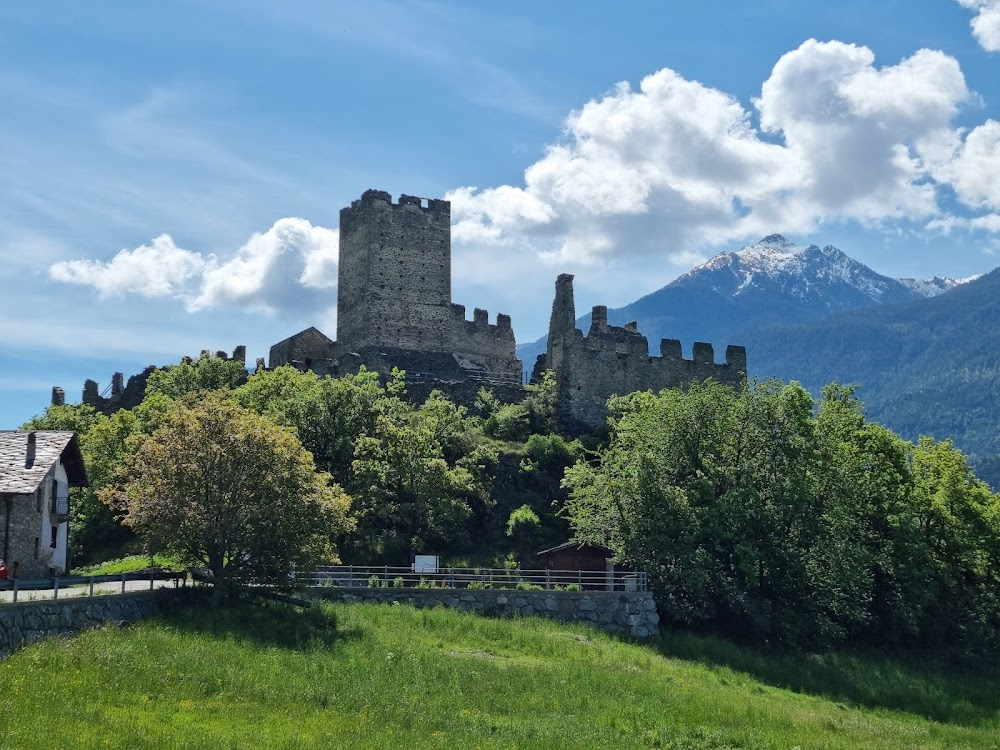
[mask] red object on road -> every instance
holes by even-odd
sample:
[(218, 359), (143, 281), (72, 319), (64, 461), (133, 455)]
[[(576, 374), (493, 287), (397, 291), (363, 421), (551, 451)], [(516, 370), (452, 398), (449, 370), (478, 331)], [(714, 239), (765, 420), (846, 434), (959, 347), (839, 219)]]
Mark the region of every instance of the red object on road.
[(8, 571), (6, 563), (4, 560), (0, 560), (0, 580), (6, 580), (8, 577)]

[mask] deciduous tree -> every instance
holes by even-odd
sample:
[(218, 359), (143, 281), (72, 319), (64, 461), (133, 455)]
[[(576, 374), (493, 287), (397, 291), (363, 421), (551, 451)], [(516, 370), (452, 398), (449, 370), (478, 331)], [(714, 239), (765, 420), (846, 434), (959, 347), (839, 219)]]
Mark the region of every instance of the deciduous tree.
[(324, 473), (317, 473), (311, 456), (300, 444), (293, 431), (231, 402), (223, 392), (204, 394), (198, 402), (177, 402), (163, 417), (161, 423), (124, 462), (116, 484), (104, 489), (102, 497), (147, 544), (149, 551), (169, 552), (191, 565), (206, 568), (222, 591), (248, 584), (287, 585), (289, 572), (295, 567), (307, 567), (320, 559), (334, 559), (331, 539), (349, 528), (347, 495)]

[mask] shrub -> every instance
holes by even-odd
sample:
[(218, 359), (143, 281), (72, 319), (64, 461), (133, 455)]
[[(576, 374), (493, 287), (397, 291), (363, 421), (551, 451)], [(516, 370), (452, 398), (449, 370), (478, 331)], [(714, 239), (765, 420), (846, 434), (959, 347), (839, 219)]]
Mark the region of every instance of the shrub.
[(545, 471), (562, 469), (573, 464), (584, 456), (584, 448), (578, 439), (568, 442), (558, 434), (533, 434), (527, 439), (526, 450), (531, 465)]
[(529, 423), (527, 410), (520, 404), (503, 404), (484, 422), (484, 430), (486, 434), (499, 440), (512, 441), (524, 440), (527, 436)]
[(393, 579), (392, 584), (394, 588), (403, 588), (405, 584), (403, 577), (397, 577)]
[(383, 587), (383, 583), (381, 579), (378, 575), (372, 575), (368, 578), (368, 588), (378, 588)]

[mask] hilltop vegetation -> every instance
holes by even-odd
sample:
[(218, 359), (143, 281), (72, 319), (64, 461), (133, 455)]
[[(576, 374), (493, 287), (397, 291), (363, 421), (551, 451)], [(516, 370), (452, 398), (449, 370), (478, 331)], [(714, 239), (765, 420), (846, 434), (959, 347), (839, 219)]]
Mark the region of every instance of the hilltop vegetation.
[(450, 610), (416, 610), (405, 606), (340, 605), (296, 613), (274, 607), (237, 609), (188, 608), (120, 629), (110, 627), (32, 646), (0, 664), (0, 748), (27, 750), (50, 748), (303, 748), (636, 748), (709, 749), (819, 747), (831, 750), (896, 747), (957, 748), (997, 747), (1000, 684), (987, 673), (961, 672), (859, 654), (804, 656), (772, 650), (741, 649), (710, 638), (668, 635), (659, 645), (639, 646), (596, 631), (539, 620), (490, 620)]
[[(505, 404), (483, 389), (471, 411), (435, 392), (422, 404), (407, 403), (401, 374), (384, 383), (370, 371), (334, 380), (286, 367), (238, 379), (240, 364), (207, 357), (153, 374), (143, 404), (106, 418), (81, 407), (52, 407), (32, 427), (80, 425), (93, 485), (78, 497), (82, 525), (79, 561), (126, 535), (102, 501), (138, 516), (169, 520), (143, 537), (147, 552), (167, 551), (214, 571), (252, 567), (251, 581), (287, 581), (288, 560), (303, 568), (325, 546), (351, 564), (408, 565), (412, 552), (441, 554), (446, 564), (538, 566), (534, 552), (572, 537), (615, 549), (620, 562), (648, 572), (662, 618), (670, 624), (813, 649), (858, 642), (918, 648), (941, 645), (955, 656), (997, 655), (1000, 637), (1000, 498), (974, 476), (963, 455), (948, 442), (908, 442), (866, 418), (851, 389), (831, 384), (817, 404), (799, 384), (754, 383), (738, 392), (707, 380), (690, 388), (612, 398), (609, 430), (603, 439), (569, 440), (555, 432), (552, 379), (532, 388), (523, 404)], [(298, 457), (291, 464), (316, 475), (303, 486), (340, 504), (327, 521), (290, 523), (291, 534), (267, 525), (287, 514), (259, 512), (273, 494), (268, 487), (242, 487), (243, 501), (201, 501), (244, 474), (264, 483), (257, 438), (206, 442), (188, 423), (210, 407), (228, 416), (211, 419), (267, 434)], [(212, 510), (258, 525), (241, 536), (256, 547), (232, 546), (213, 562), (213, 536), (238, 539), (212, 519)], [(197, 554), (174, 538), (181, 527), (199, 537)], [(189, 471), (204, 455), (214, 457), (209, 473)], [(170, 516), (157, 509), (169, 496)]]
[[(581, 445), (553, 433), (552, 381), (533, 388), (523, 404), (502, 404), (487, 390), (481, 391), (474, 414), (435, 393), (416, 407), (404, 400), (402, 374), (383, 385), (372, 371), (336, 380), (285, 367), (247, 377), (241, 363), (205, 356), (151, 374), (142, 404), (107, 417), (84, 405), (52, 406), (24, 428), (78, 430), (91, 484), (74, 496), (73, 561), (85, 565), (118, 556), (124, 548), (140, 551), (130, 528), (119, 523), (109, 505), (125, 510), (122, 488), (131, 480), (143, 480), (149, 473), (136, 463), (145, 442), (170, 425), (180, 426), (215, 396), (231, 403), (229, 422), (259, 415), (260, 430), (290, 428), (324, 477), (349, 493), (351, 504), (348, 522), (325, 527), (341, 558), (355, 564), (407, 565), (414, 550), (481, 565), (536, 567), (539, 563), (525, 541), (551, 546), (568, 539), (568, 523), (556, 514), (566, 493), (559, 487), (563, 469), (583, 454)], [(175, 449), (163, 451), (150, 467), (183, 447), (174, 437)], [(234, 467), (247, 464), (252, 456), (236, 455)], [(511, 526), (511, 514), (525, 506), (529, 512), (520, 512)], [(161, 488), (149, 487), (151, 501)], [(192, 457), (206, 448), (190, 450)]]
[(572, 490), (568, 511), (578, 537), (607, 544), (638, 568), (649, 571), (660, 614), (673, 624), (710, 628), (757, 641), (779, 641), (819, 649), (844, 640), (882, 644), (930, 644), (971, 654), (997, 654), (1000, 634), (1000, 499), (973, 475), (961, 454), (950, 444), (924, 439), (914, 445), (866, 419), (850, 388), (827, 386), (818, 408), (800, 385), (754, 384), (738, 393), (708, 380), (684, 392), (638, 393), (611, 400), (616, 423), (609, 443), (592, 462), (578, 463), (567, 472), (566, 482)]

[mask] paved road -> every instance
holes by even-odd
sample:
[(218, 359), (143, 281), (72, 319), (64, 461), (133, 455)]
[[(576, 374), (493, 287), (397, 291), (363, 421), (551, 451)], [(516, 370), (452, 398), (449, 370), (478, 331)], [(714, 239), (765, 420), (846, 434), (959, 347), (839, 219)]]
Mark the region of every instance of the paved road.
[[(26, 589), (17, 591), (17, 599), (18, 603), (29, 601), (50, 600), (55, 598), (53, 589)], [(90, 589), (88, 584), (82, 584), (69, 587), (60, 586), (57, 599), (88, 596)], [(94, 584), (94, 593), (105, 595), (122, 593), (122, 584), (119, 580)], [(146, 580), (125, 581), (124, 588), (126, 592), (148, 591), (151, 587), (150, 581)], [(0, 605), (13, 602), (14, 591), (9, 590), (0, 590)], [(153, 588), (175, 588), (175, 580), (156, 580), (152, 582)]]

